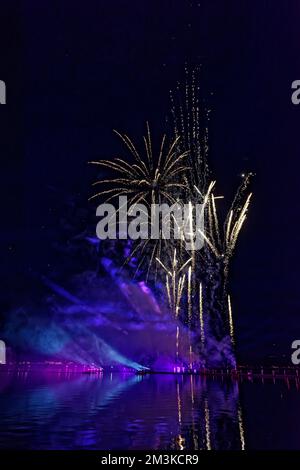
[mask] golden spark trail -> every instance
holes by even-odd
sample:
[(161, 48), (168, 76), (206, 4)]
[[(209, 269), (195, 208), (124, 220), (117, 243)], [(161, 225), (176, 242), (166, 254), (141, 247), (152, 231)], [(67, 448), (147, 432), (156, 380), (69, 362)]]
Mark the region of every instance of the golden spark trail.
[(220, 256), (217, 250), (213, 244), (203, 232), (199, 229), (198, 230), (200, 234), (206, 242), (211, 249), (217, 258), (218, 257)]
[(243, 423), (242, 417), (242, 413), (240, 405), (239, 404), (238, 411), (238, 419), (239, 429), (241, 445), (241, 450), (245, 450), (245, 437)]
[(246, 200), (246, 201), (242, 209), (238, 219), (234, 226), (232, 230), (230, 242), (232, 251), (234, 249), (238, 236), (246, 218), (246, 216), (249, 206), (252, 195), (252, 193), (250, 193)]
[(179, 326), (177, 326), (176, 329), (176, 358), (178, 362), (179, 356)]
[(191, 266), (189, 266), (188, 273), (188, 312), (189, 328), (191, 328), (192, 310), (192, 299), (191, 278), (192, 270)]
[(179, 291), (179, 299), (181, 299), (185, 283), (186, 274), (185, 276), (185, 274), (182, 276), (182, 280)]
[(204, 344), (205, 340), (204, 328), (203, 309), (203, 296), (202, 287), (202, 283), (200, 283), (199, 286), (199, 313), (200, 329), (200, 333), (201, 343)]
[(172, 274), (165, 266), (161, 261), (160, 259), (156, 257), (156, 261), (161, 265), (168, 275), (172, 278)]
[[(172, 258), (172, 265), (170, 269), (158, 258), (156, 260), (166, 273), (166, 287), (169, 306), (172, 313), (175, 319), (177, 320), (180, 312), (180, 305), (185, 284), (186, 274), (184, 273), (180, 275), (187, 266), (191, 262), (192, 258), (189, 258), (180, 268), (178, 264), (177, 253), (175, 248)], [(176, 356), (177, 361), (179, 357), (179, 347), (180, 331), (177, 325), (176, 332), (176, 340), (175, 342)]]
[(206, 398), (205, 400), (205, 421), (206, 439), (206, 446), (207, 450), (211, 450), (210, 433), (210, 421), (208, 403)]
[(178, 422), (180, 426), (182, 421), (181, 410), (181, 405), (180, 390), (180, 386), (178, 381), (177, 384), (177, 388), (176, 386), (177, 392), (177, 399), (178, 415)]
[(213, 194), (211, 199), (212, 201), (212, 207), (214, 222), (215, 229), (217, 238), (217, 241), (220, 247), (221, 244), (221, 239), (220, 235), (218, 217), (215, 203), (215, 199), (218, 199)]
[(168, 298), (169, 304), (170, 309), (172, 310), (172, 303), (170, 291), (169, 278), (168, 273), (166, 276), (166, 285)]
[(227, 226), (226, 233), (226, 243), (228, 246), (229, 242), (230, 230), (233, 216), (233, 212), (231, 209), (230, 214)]
[(192, 317), (192, 285), (191, 280), (192, 282), (191, 276), (192, 272), (192, 268), (193, 267), (189, 266), (188, 273), (188, 314), (189, 338), (189, 360), (190, 358), (189, 365), (190, 369), (192, 369), (192, 350), (191, 337)]
[(208, 215), (208, 224), (210, 237), (214, 244), (215, 244), (214, 227), (213, 220), (213, 216), (211, 204), (211, 198), (210, 196), (207, 209)]
[(234, 328), (233, 323), (232, 312), (231, 299), (229, 294), (228, 297), (228, 315), (229, 319), (230, 335), (233, 346), (235, 344), (234, 335)]

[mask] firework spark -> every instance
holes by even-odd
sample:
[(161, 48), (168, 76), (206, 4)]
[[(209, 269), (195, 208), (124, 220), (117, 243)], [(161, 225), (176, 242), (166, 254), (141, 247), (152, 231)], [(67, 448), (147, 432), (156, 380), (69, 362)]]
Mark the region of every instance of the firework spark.
[[(183, 272), (191, 262), (193, 258), (189, 258), (186, 262), (179, 266), (179, 261), (177, 257), (177, 252), (175, 248), (173, 255), (170, 268), (169, 268), (158, 258), (156, 258), (157, 263), (162, 267), (166, 274), (166, 287), (170, 309), (173, 314), (175, 318), (178, 318), (182, 298), (185, 286), (186, 273)], [(188, 273), (192, 272), (191, 271), (189, 266)], [(187, 278), (190, 279), (190, 273)]]
[(132, 140), (125, 134), (115, 131), (130, 152), (133, 159), (133, 163), (129, 163), (123, 159), (117, 158), (111, 161), (109, 160), (91, 161), (90, 163), (104, 167), (114, 171), (117, 175), (117, 178), (101, 179), (97, 180), (93, 185), (108, 184), (113, 187), (108, 189), (104, 189), (94, 194), (90, 199), (93, 199), (97, 197), (109, 195), (107, 201), (122, 195), (129, 196), (131, 203), (136, 203), (143, 201), (148, 204), (159, 204), (166, 200), (172, 203), (176, 202), (174, 195), (175, 189), (182, 189), (186, 188), (186, 184), (176, 181), (177, 178), (188, 170), (188, 166), (183, 163), (189, 153), (186, 151), (180, 152), (178, 145), (180, 138), (178, 137), (172, 140), (168, 146), (166, 143), (166, 135), (163, 135), (158, 156), (154, 160), (152, 140), (149, 126), (147, 122), (147, 135), (143, 137), (145, 149), (143, 154), (140, 154)]
[(228, 297), (228, 317), (229, 319), (230, 335), (233, 346), (235, 342), (234, 337), (234, 331), (233, 320), (232, 313), (231, 298), (229, 294)]
[[(187, 189), (187, 184), (180, 178), (190, 169), (185, 163), (188, 151), (179, 151), (179, 136), (175, 137), (167, 146), (166, 135), (163, 135), (158, 154), (155, 159), (153, 152), (153, 146), (149, 126), (147, 122), (147, 134), (143, 137), (144, 145), (144, 152), (140, 153), (131, 139), (125, 134), (115, 131), (130, 152), (133, 162), (129, 163), (123, 159), (117, 158), (110, 160), (91, 161), (90, 163), (109, 169), (116, 173), (116, 177), (97, 180), (92, 186), (103, 185), (109, 185), (92, 196), (90, 200), (99, 197), (107, 197), (105, 203), (120, 196), (127, 196), (127, 205), (131, 204), (132, 209), (138, 204), (142, 202), (149, 208), (151, 204), (176, 203), (177, 192)], [(168, 249), (169, 241), (164, 238), (161, 229), (159, 240), (142, 240), (137, 243), (133, 251), (127, 258), (124, 264), (126, 264), (132, 259), (133, 253), (139, 253), (140, 260), (135, 275), (143, 264), (148, 264), (146, 280), (148, 279), (155, 257), (159, 258), (162, 251)], [(149, 227), (155, 226), (157, 221), (145, 213), (148, 218)], [(155, 279), (157, 275), (157, 266), (155, 272)]]
[(202, 283), (200, 283), (199, 286), (199, 315), (200, 329), (200, 333), (201, 343), (204, 344), (205, 340), (204, 326), (203, 311), (203, 296), (202, 287)]
[[(197, 229), (202, 237), (204, 244), (204, 249), (192, 254), (191, 272), (188, 278), (188, 292), (186, 318), (191, 324), (191, 312), (199, 311), (199, 321), (192, 324), (199, 324), (201, 344), (204, 342), (204, 315), (208, 315), (208, 322), (213, 317), (218, 325), (210, 325), (212, 330), (220, 328), (220, 322), (227, 323), (225, 315), (228, 310), (227, 284), (230, 261), (232, 257), (242, 228), (245, 222), (252, 196), (247, 192), (252, 173), (242, 175), (242, 182), (227, 213), (223, 227), (220, 223), (218, 200), (225, 198), (215, 194), (216, 181), (209, 178), (211, 174), (208, 167), (208, 137), (207, 122), (209, 118), (209, 110), (202, 109), (202, 117), (200, 113), (200, 100), (197, 92), (196, 79), (199, 69), (191, 72), (186, 68), (185, 72), (186, 76), (185, 83), (178, 85), (176, 94), (171, 93), (171, 102), (175, 136), (180, 138), (179, 144), (182, 150), (185, 148), (189, 150), (187, 161), (192, 170), (185, 173), (184, 178), (189, 188), (184, 197), (193, 204), (198, 203), (202, 204), (201, 216), (204, 221), (202, 230)], [(203, 287), (207, 293), (207, 302), (203, 304)], [(232, 319), (229, 325), (233, 344), (233, 327)], [(199, 310), (193, 303), (199, 297)], [(214, 309), (214, 315), (209, 315), (209, 309)], [(189, 224), (192, 226), (192, 216)], [(219, 290), (216, 285), (222, 286)], [(199, 294), (195, 292), (199, 288)]]
[[(174, 124), (174, 138), (168, 139), (164, 133), (157, 153), (154, 150), (148, 122), (146, 134), (143, 138), (143, 148), (141, 152), (128, 136), (115, 131), (130, 152), (131, 162), (120, 158), (89, 162), (113, 172), (115, 177), (97, 180), (93, 186), (103, 185), (101, 190), (89, 198), (106, 197), (106, 202), (120, 196), (127, 196), (127, 203), (135, 206), (142, 201), (148, 208), (152, 204), (188, 204), (188, 231), (183, 226), (175, 227), (176, 221), (173, 215), (174, 224), (173, 231), (180, 231), (180, 237), (167, 241), (161, 228), (158, 240), (147, 239), (139, 241), (133, 248), (125, 263), (139, 253), (140, 257), (136, 272), (146, 263), (148, 267), (146, 282), (155, 260), (155, 280), (157, 273), (164, 276), (168, 302), (171, 312), (175, 319), (179, 318), (188, 325), (191, 339), (194, 327), (199, 327), (201, 344), (205, 343), (206, 335), (213, 334), (214, 326), (210, 322), (219, 323), (215, 329), (220, 331), (220, 321), (229, 326), (231, 341), (234, 346), (234, 334), (231, 304), (231, 299), (227, 292), (227, 285), (229, 265), (247, 216), (252, 196), (248, 189), (252, 173), (245, 174), (226, 215), (223, 224), (218, 200), (225, 198), (216, 194), (216, 181), (212, 179), (208, 164), (208, 129), (209, 111), (199, 98), (197, 79), (199, 69), (191, 72), (186, 68), (186, 78), (182, 88), (179, 84), (175, 95), (171, 92), (171, 108)], [(204, 241), (204, 248), (200, 250), (193, 250), (194, 236), (193, 227), (200, 227), (196, 222), (197, 210), (194, 215), (193, 207), (198, 203), (202, 204), (201, 217), (205, 220), (201, 230), (197, 228)], [(176, 356), (178, 359), (179, 337), (179, 327), (176, 329)], [(156, 221), (150, 217), (148, 223), (151, 228)], [(186, 248), (186, 242), (190, 243), (191, 253)], [(210, 448), (209, 432), (207, 438), (207, 447)], [(207, 407), (206, 418), (209, 424), (209, 412)], [(193, 346), (190, 341), (190, 354)], [(203, 331), (207, 323), (208, 329)]]

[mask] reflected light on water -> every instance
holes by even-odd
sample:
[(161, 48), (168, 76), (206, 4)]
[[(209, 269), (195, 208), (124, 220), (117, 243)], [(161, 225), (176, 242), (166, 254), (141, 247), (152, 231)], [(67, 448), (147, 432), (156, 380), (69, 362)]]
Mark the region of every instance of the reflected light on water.
[(140, 375), (116, 373), (81, 374), (70, 371), (4, 371), (0, 369), (0, 448), (5, 449), (17, 448), (22, 449), (116, 449), (149, 450), (153, 449), (176, 450), (241, 450), (252, 448), (300, 448), (299, 443), (293, 436), (299, 435), (300, 424), (293, 410), (300, 405), (300, 393), (293, 382), (288, 389), (283, 381), (266, 380), (264, 384), (257, 381), (239, 383), (232, 380), (203, 377), (195, 375), (173, 374)]

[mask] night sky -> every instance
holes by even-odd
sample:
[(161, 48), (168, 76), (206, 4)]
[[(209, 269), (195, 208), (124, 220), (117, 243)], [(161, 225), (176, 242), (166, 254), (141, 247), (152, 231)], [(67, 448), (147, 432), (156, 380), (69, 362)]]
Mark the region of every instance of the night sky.
[(291, 83), (300, 78), (299, 44), (300, 1), (206, 0), (146, 0), (32, 1), (1, 0), (0, 8), (0, 78), (7, 84), (7, 105), (0, 107), (1, 197), (1, 241), (0, 306), (2, 315), (23, 300), (25, 291), (34, 303), (38, 283), (31, 273), (49, 274), (61, 260), (53, 252), (53, 243), (59, 235), (59, 221), (66, 199), (74, 197), (85, 204), (91, 192), (90, 184), (96, 173), (87, 161), (113, 156), (122, 149), (112, 130), (116, 128), (134, 137), (142, 135), (147, 119), (158, 136), (164, 132), (165, 117), (169, 109), (169, 91), (183, 75), (185, 62), (191, 66), (202, 64), (202, 92), (212, 107), (210, 133), (211, 165), (215, 172), (219, 190), (230, 201), (244, 171), (255, 171), (253, 203), (234, 258), (231, 280), (231, 289), (240, 357), (244, 360), (258, 360), (273, 356), (276, 360), (289, 359), (291, 342), (300, 338), (300, 238), (299, 233), (300, 107), (291, 103)]

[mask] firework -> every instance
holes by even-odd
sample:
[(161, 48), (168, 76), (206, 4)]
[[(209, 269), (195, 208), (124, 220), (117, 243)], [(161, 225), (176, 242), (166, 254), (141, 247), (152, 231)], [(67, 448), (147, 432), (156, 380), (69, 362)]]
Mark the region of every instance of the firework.
[(233, 322), (232, 313), (231, 298), (229, 294), (228, 296), (228, 317), (229, 319), (230, 335), (233, 346), (235, 342), (234, 339), (234, 331)]
[(199, 286), (199, 314), (200, 332), (200, 336), (202, 345), (204, 344), (205, 338), (204, 328), (203, 309), (203, 300), (202, 283), (200, 283)]
[[(185, 200), (192, 204), (198, 203), (202, 204), (202, 211), (201, 215), (204, 219), (204, 224), (199, 232), (202, 237), (204, 244), (204, 249), (192, 253), (192, 261), (188, 278), (188, 290), (186, 314), (189, 324), (199, 325), (201, 344), (205, 341), (204, 323), (208, 325), (208, 334), (225, 337), (228, 333), (225, 325), (229, 324), (229, 333), (234, 346), (232, 313), (230, 298), (227, 293), (227, 287), (230, 261), (234, 253), (240, 233), (245, 223), (252, 196), (248, 191), (252, 173), (243, 174), (241, 183), (229, 208), (223, 225), (219, 213), (219, 199), (226, 199), (216, 193), (217, 182), (212, 178), (208, 165), (209, 148), (208, 143), (208, 125), (210, 110), (201, 99), (198, 84), (199, 68), (191, 71), (186, 66), (185, 77), (183, 84), (179, 83), (175, 92), (171, 92), (171, 111), (173, 118), (175, 136), (179, 138), (178, 144), (181, 150), (188, 149), (187, 164), (192, 170), (183, 174), (189, 190), (185, 191)], [(200, 317), (196, 323), (196, 311)], [(194, 304), (199, 298), (199, 306)], [(226, 312), (230, 317), (228, 322)], [(202, 296), (205, 289), (205, 298)], [(192, 225), (192, 215), (190, 224)]]
[[(166, 274), (166, 288), (168, 299), (169, 306), (170, 310), (173, 314), (174, 318), (177, 320), (179, 316), (181, 303), (185, 286), (186, 273), (183, 272), (188, 266), (188, 292), (191, 292), (191, 266), (189, 266), (192, 261), (192, 258), (189, 258), (184, 264), (180, 265), (177, 257), (176, 248), (172, 257), (171, 264), (169, 268), (158, 258), (156, 258), (157, 263), (160, 265)], [(179, 357), (179, 353), (180, 331), (178, 325), (176, 328), (176, 356), (177, 362)], [(191, 362), (191, 343), (190, 345), (190, 364)]]
[[(170, 267), (168, 267), (158, 258), (156, 258), (157, 263), (160, 265), (166, 274), (166, 288), (168, 296), (169, 306), (171, 311), (177, 320), (180, 310), (180, 306), (185, 286), (186, 273), (183, 272), (191, 262), (193, 258), (189, 258), (184, 264), (180, 265), (177, 257), (177, 253), (175, 248)], [(188, 271), (188, 278), (189, 280), (191, 271), (189, 266)], [(190, 286), (190, 279), (188, 282)]]
[[(241, 189), (238, 190), (239, 198), (235, 197), (225, 221), (224, 230), (224, 236), (223, 238), (219, 226), (219, 218), (215, 201), (224, 198), (223, 196), (216, 196), (212, 193), (217, 181), (212, 181), (209, 184), (206, 192), (202, 193), (198, 187), (194, 186), (197, 192), (201, 197), (200, 201), (203, 205), (205, 228), (204, 232), (200, 230), (199, 231), (204, 240), (214, 255), (218, 258), (223, 258), (230, 259), (232, 256), (241, 230), (246, 218), (252, 195), (252, 193), (248, 194), (244, 203), (242, 200)], [(247, 181), (243, 183), (243, 193), (253, 173), (249, 173), (245, 178)]]
[[(114, 172), (115, 176), (107, 179), (99, 179), (93, 186), (102, 186), (101, 191), (95, 193), (90, 199), (101, 197), (107, 198), (106, 202), (119, 196), (127, 196), (128, 204), (135, 205), (142, 201), (148, 208), (151, 204), (188, 204), (188, 232), (181, 226), (176, 228), (180, 233), (180, 238), (166, 240), (160, 228), (158, 240), (141, 240), (132, 249), (125, 263), (138, 254), (139, 258), (136, 273), (147, 263), (147, 281), (155, 260), (155, 279), (165, 280), (165, 289), (170, 311), (174, 318), (188, 325), (190, 342), (189, 349), (191, 362), (193, 329), (199, 328), (201, 345), (205, 344), (208, 334), (219, 338), (228, 336), (228, 324), (232, 347), (234, 343), (234, 334), (231, 304), (231, 299), (227, 292), (229, 265), (237, 244), (239, 236), (246, 220), (252, 196), (248, 190), (252, 173), (244, 174), (242, 180), (223, 222), (219, 210), (219, 200), (226, 199), (216, 193), (217, 183), (211, 176), (208, 164), (209, 147), (208, 142), (208, 124), (210, 111), (199, 98), (198, 69), (191, 72), (186, 68), (185, 83), (177, 87), (176, 93), (171, 92), (171, 109), (174, 125), (174, 137), (168, 139), (165, 133), (161, 140), (158, 153), (154, 151), (148, 122), (146, 134), (143, 138), (143, 148), (141, 152), (127, 135), (116, 132), (129, 151), (131, 158), (128, 162), (121, 158), (90, 162)], [(193, 208), (196, 204), (202, 204), (201, 216), (205, 222), (199, 232), (203, 240), (204, 247), (200, 250), (194, 250), (193, 228), (198, 226)], [(177, 325), (176, 332), (176, 357), (178, 360), (179, 342), (179, 329)], [(190, 241), (191, 251), (186, 250), (186, 241)], [(173, 216), (174, 224), (178, 223)], [(151, 217), (150, 226), (154, 223)]]
[(161, 204), (164, 200), (175, 204), (174, 192), (174, 188), (179, 189), (187, 188), (185, 183), (175, 182), (177, 177), (184, 173), (188, 170), (188, 166), (184, 164), (188, 151), (179, 151), (178, 143), (180, 139), (179, 137), (173, 138), (168, 146), (166, 143), (166, 135), (163, 135), (158, 156), (154, 159), (153, 152), (153, 148), (149, 126), (147, 122), (147, 135), (143, 137), (145, 148), (143, 154), (140, 153), (131, 139), (125, 134), (115, 131), (130, 152), (133, 162), (129, 163), (123, 159), (117, 158), (110, 160), (91, 161), (90, 163), (104, 167), (111, 170), (117, 174), (117, 178), (99, 179), (92, 186), (107, 184), (114, 187), (108, 189), (104, 189), (94, 194), (90, 199), (109, 195), (105, 202), (121, 195), (128, 196), (130, 202), (136, 204), (141, 201), (147, 204)]
[[(143, 136), (144, 146), (143, 153), (139, 152), (131, 139), (125, 134), (115, 131), (129, 151), (133, 162), (129, 163), (123, 159), (117, 158), (111, 160), (90, 161), (91, 164), (98, 165), (116, 173), (116, 177), (100, 179), (93, 183), (93, 186), (103, 185), (108, 186), (91, 196), (90, 200), (100, 197), (105, 197), (105, 203), (120, 196), (127, 196), (127, 204), (131, 204), (132, 208), (142, 202), (148, 207), (152, 204), (161, 204), (165, 202), (173, 204), (177, 202), (176, 195), (179, 191), (187, 188), (186, 184), (177, 180), (190, 168), (184, 163), (189, 151), (180, 151), (178, 144), (180, 137), (174, 137), (167, 146), (165, 133), (162, 138), (158, 155), (154, 159), (152, 141), (149, 126), (147, 122), (147, 135)], [(142, 240), (136, 244), (132, 252), (126, 259), (124, 264), (128, 263), (137, 252), (141, 256), (135, 275), (144, 264), (148, 264), (146, 280), (147, 280), (155, 258), (160, 256), (162, 250), (167, 248), (168, 242), (160, 230), (160, 236), (158, 240)], [(155, 225), (156, 221), (149, 217), (147, 222), (150, 227)], [(155, 280), (157, 273), (157, 268), (155, 268)]]

